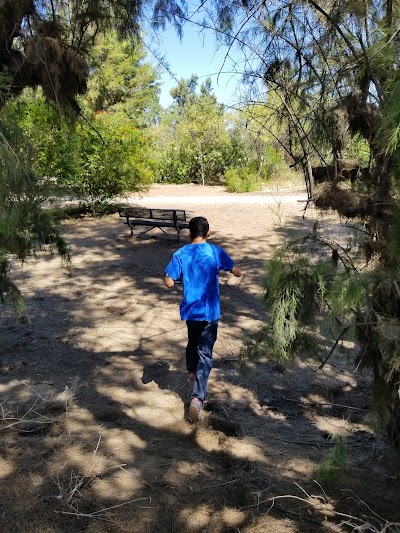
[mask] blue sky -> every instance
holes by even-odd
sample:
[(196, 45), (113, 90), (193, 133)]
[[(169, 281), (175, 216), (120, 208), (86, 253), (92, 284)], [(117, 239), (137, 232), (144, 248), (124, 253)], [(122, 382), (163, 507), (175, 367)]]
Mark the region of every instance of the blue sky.
[[(232, 61), (228, 58), (224, 63), (225, 56), (228, 50), (226, 46), (218, 48), (213, 32), (205, 30), (200, 33), (197, 25), (187, 24), (183, 28), (183, 37), (181, 41), (174, 28), (170, 27), (163, 31), (158, 31), (155, 37), (148, 33), (147, 41), (151, 47), (164, 56), (170, 70), (178, 79), (183, 78), (187, 79), (193, 74), (197, 74), (199, 78), (199, 84), (209, 76), (212, 81), (212, 86), (218, 101), (227, 105), (237, 104), (239, 97), (234, 94), (241, 76), (233, 73)], [(162, 82), (160, 102), (165, 107), (172, 103), (169, 90), (177, 84), (176, 80), (165, 70), (162, 75)], [(240, 53), (232, 49), (228, 54), (240, 62)]]

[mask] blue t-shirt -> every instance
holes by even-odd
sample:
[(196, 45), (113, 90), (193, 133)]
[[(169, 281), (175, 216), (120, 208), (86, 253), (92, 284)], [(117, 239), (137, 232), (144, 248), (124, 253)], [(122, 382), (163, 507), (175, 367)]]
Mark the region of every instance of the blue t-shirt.
[(166, 274), (174, 280), (181, 280), (183, 284), (183, 300), (180, 306), (181, 320), (213, 321), (220, 318), (219, 280), (218, 275), (220, 269), (227, 271), (232, 270), (234, 263), (228, 254), (220, 247), (206, 242), (195, 244), (188, 244), (176, 251), (166, 269)]

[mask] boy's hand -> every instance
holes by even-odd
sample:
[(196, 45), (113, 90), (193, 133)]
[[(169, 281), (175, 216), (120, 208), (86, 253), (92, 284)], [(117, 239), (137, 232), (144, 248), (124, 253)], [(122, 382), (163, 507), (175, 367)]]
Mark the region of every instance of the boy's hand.
[(172, 288), (174, 286), (175, 282), (172, 278), (167, 275), (169, 274), (166, 274), (164, 279), (165, 283), (165, 284), (168, 288)]
[(234, 266), (230, 272), (235, 276), (237, 277), (241, 277), (243, 275), (242, 272), (238, 266), (234, 265)]

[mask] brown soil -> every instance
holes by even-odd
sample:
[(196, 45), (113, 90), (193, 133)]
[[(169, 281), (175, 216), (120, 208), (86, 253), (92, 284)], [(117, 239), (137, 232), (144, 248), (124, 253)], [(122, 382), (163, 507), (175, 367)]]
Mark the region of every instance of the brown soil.
[[(188, 386), (184, 366), (186, 327), (179, 317), (180, 286), (169, 291), (163, 284), (164, 269), (176, 247), (189, 242), (185, 231), (178, 245), (156, 229), (137, 239), (130, 239), (128, 229), (116, 215), (67, 221), (63, 227), (72, 251), (73, 270), (71, 278), (56, 256), (44, 251), (23, 265), (15, 265), (14, 278), (27, 299), (21, 322), (16, 323), (8, 306), (0, 309), (2, 318), (0, 336), (0, 432), (0, 532), (209, 532), (279, 532), (348, 531), (369, 522), (379, 529), (386, 521), (400, 521), (399, 498), (400, 491), (399, 458), (384, 440), (374, 437), (363, 421), (369, 406), (369, 378), (354, 371), (354, 348), (348, 343), (318, 372), (316, 363), (298, 363), (282, 366), (264, 358), (252, 366), (246, 377), (239, 373), (238, 356), (243, 343), (259, 330), (266, 318), (262, 298), (263, 264), (281, 240), (312, 228), (317, 213), (309, 209), (303, 221), (304, 202), (287, 201), (289, 192), (263, 205), (260, 194), (245, 196), (243, 202), (217, 188), (157, 186), (139, 203), (148, 206), (162, 206), (185, 208), (189, 217), (202, 214), (210, 220), (212, 242), (223, 245), (245, 272), (243, 279), (221, 274), (222, 315), (209, 387), (209, 401), (203, 423), (193, 427), (187, 419)], [(346, 437), (348, 458), (341, 482), (320, 487), (314, 480), (316, 468), (335, 445), (332, 435)], [(345, 239), (334, 219), (323, 219), (320, 224)], [(353, 514), (359, 521), (337, 513)]]

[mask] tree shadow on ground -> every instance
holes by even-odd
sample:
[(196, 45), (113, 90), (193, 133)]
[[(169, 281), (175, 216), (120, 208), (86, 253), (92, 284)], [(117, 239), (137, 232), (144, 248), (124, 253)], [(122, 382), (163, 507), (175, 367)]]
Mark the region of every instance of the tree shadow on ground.
[[(70, 235), (75, 254), (74, 278), (70, 278), (54, 264), (55, 258), (40, 258), (36, 270), (21, 271), (19, 279), (25, 288), (27, 306), (22, 323), (16, 324), (7, 310), (3, 314), (0, 380), (3, 412), (10, 413), (2, 418), (1, 471), (2, 530), (11, 532), (53, 529), (61, 531), (209, 531), (214, 533), (230, 531), (325, 532), (332, 518), (304, 502), (279, 500), (271, 510), (271, 497), (292, 494), (304, 496), (294, 483), (315, 494), (312, 471), (327, 451), (334, 447), (321, 423), (328, 409), (316, 395), (328, 400), (333, 382), (320, 378), (320, 391), (310, 389), (311, 378), (308, 369), (293, 366), (280, 373), (268, 362), (261, 362), (248, 380), (240, 375), (228, 342), (248, 336), (247, 323), (264, 314), (261, 299), (245, 285), (221, 285), (222, 304), (233, 333), (229, 336), (223, 328), (210, 384), (209, 410), (202, 425), (194, 426), (187, 421), (185, 408), (186, 376), (182, 362), (187, 328), (168, 309), (179, 306), (180, 293), (166, 291), (162, 285), (163, 269), (175, 247), (163, 239), (117, 240), (118, 228), (102, 222), (89, 225), (81, 235)], [(385, 490), (387, 519), (398, 519), (396, 503), (399, 479), (381, 478), (353, 461), (345, 487), (353, 489), (370, 483), (369, 506)], [(253, 257), (258, 245), (266, 247), (266, 239), (250, 243), (236, 239), (227, 242), (243, 261), (250, 261), (255, 270), (253, 281), (262, 275), (263, 258)], [(330, 406), (329, 418), (333, 429), (349, 416), (349, 410)], [(341, 382), (340, 403), (352, 405), (352, 381), (347, 389), (348, 372)], [(361, 457), (373, 451), (373, 442), (364, 439), (356, 447)], [(95, 253), (87, 258), (88, 238)], [(352, 505), (341, 498), (342, 508), (348, 510)], [(333, 489), (333, 502), (341, 496)], [(273, 401), (264, 402), (268, 393)]]

